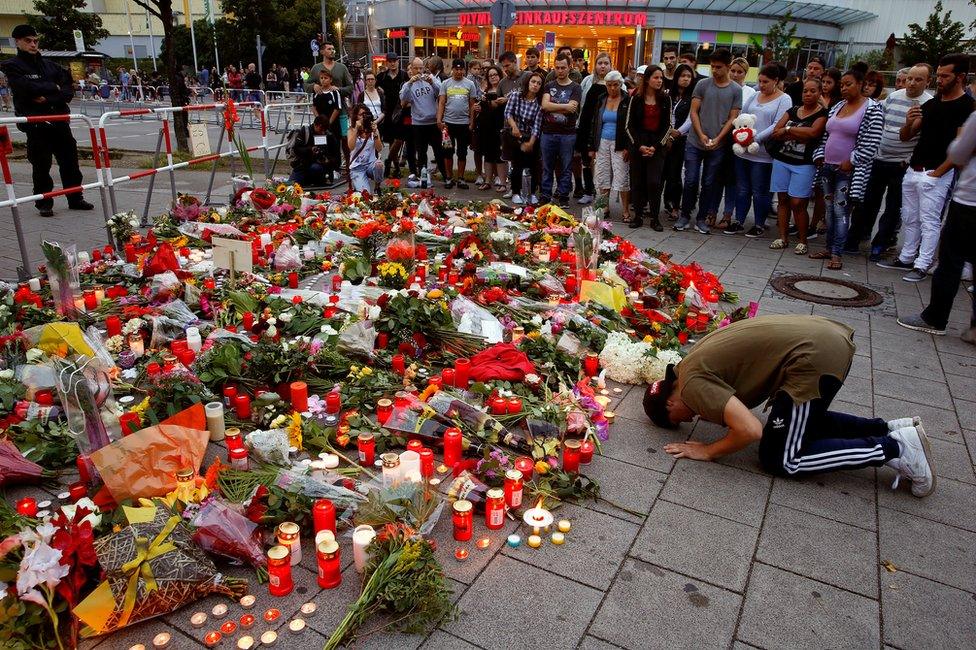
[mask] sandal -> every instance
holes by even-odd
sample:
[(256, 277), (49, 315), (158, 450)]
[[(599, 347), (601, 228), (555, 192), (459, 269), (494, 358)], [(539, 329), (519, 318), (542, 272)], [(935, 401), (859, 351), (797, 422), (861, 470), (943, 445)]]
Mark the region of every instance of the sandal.
[(789, 245), (782, 238), (778, 238), (769, 244), (769, 249), (776, 250), (780, 250), (784, 249)]
[(713, 223), (709, 224), (716, 229), (722, 231), (726, 230), (730, 226), (730, 222), (728, 219), (724, 219), (717, 224)]
[(821, 260), (825, 259), (829, 259), (831, 256), (829, 252), (825, 250), (822, 250), (815, 253), (811, 253), (809, 256), (810, 259)]
[(826, 268), (829, 270), (841, 270), (843, 267), (842, 261), (839, 259), (831, 259)]
[(494, 186), (496, 192), (503, 192), (505, 191), (505, 187), (502, 183), (498, 182), (496, 182)]
[(794, 253), (797, 255), (804, 255), (808, 253), (808, 246), (803, 243), (798, 243), (795, 248)]
[(481, 191), (485, 191), (491, 189), (492, 186), (490, 182), (484, 182), (478, 186), (477, 189)]

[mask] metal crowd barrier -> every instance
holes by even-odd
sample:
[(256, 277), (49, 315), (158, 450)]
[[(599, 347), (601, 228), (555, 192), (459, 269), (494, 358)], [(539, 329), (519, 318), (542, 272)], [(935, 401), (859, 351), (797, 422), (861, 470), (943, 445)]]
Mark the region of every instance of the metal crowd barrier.
[[(270, 111), (274, 110), (278, 111), (278, 119), (274, 131), (281, 134), (279, 142), (274, 145), (269, 145), (269, 136), (270, 128), (265, 128), (262, 137), (262, 148), (264, 152), (264, 174), (266, 179), (272, 177), (282, 150), (287, 147), (286, 139), (288, 134), (292, 129), (301, 127), (311, 122), (311, 103), (306, 102), (268, 104), (264, 106), (262, 123), (268, 126), (271, 122)], [(278, 128), (283, 115), (285, 120), (285, 129)], [(269, 154), (273, 149), (275, 153), (273, 162), (269, 161)], [(297, 118), (298, 124), (294, 123)]]

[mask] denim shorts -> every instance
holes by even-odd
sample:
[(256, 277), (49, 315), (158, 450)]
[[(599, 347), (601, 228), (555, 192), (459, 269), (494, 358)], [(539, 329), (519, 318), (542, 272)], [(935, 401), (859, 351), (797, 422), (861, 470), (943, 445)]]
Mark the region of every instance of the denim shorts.
[(816, 171), (815, 165), (798, 165), (786, 163), (774, 159), (770, 185), (770, 192), (786, 192), (791, 198), (809, 198), (813, 191), (813, 182)]

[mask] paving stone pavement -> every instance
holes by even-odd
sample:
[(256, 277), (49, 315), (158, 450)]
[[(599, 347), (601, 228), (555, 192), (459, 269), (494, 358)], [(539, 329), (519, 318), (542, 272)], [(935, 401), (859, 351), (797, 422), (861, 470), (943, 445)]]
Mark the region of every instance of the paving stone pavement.
[[(589, 502), (563, 507), (574, 526), (563, 547), (502, 549), (503, 535), (493, 535), (489, 550), (472, 549), (469, 561), (455, 562), (449, 520), (443, 517), (433, 532), (462, 616), (424, 637), (380, 632), (355, 642), (354, 646), (409, 648), (525, 648), (545, 646), (591, 648), (973, 648), (976, 641), (976, 348), (958, 339), (969, 318), (968, 296), (959, 292), (946, 338), (906, 331), (895, 324), (895, 316), (920, 309), (927, 301), (930, 280), (912, 285), (858, 257), (847, 257), (843, 272), (827, 272), (822, 262), (768, 249), (769, 239), (625, 229), (615, 228), (637, 244), (672, 252), (678, 261), (699, 261), (745, 301), (758, 300), (761, 313), (821, 314), (853, 325), (859, 349), (850, 378), (838, 397), (838, 408), (885, 419), (921, 414), (932, 437), (939, 479), (935, 495), (919, 501), (904, 486), (892, 492), (893, 472), (886, 468), (833, 473), (796, 480), (774, 478), (761, 471), (753, 447), (713, 464), (671, 459), (661, 449), (670, 439), (712, 440), (723, 432), (706, 422), (676, 432), (656, 430), (642, 415), (640, 387), (625, 387), (614, 407), (619, 415), (604, 453), (584, 471), (601, 482), (607, 502)], [(263, 587), (255, 587), (261, 609), (273, 603), (284, 611), (278, 628), (289, 648), (320, 648), (359, 589), (347, 540), (342, 547), (346, 565), (342, 587), (328, 592), (317, 588), (311, 544), (306, 541), (304, 562), (296, 569), (297, 591), (285, 599), (271, 599)], [(770, 277), (789, 272), (833, 275), (868, 284), (886, 298), (878, 307), (854, 310), (815, 305), (779, 296), (768, 285)], [(83, 645), (108, 650), (148, 642), (164, 629), (174, 634), (173, 648), (198, 648), (201, 634), (186, 624), (192, 611), (207, 610), (217, 599), (208, 599), (170, 615)], [(59, 232), (88, 246), (98, 239), (101, 215), (83, 215), (71, 220), (48, 220), (34, 232)], [(286, 623), (307, 600), (320, 606), (305, 632), (293, 636)], [(0, 240), (0, 262), (17, 258), (15, 241)], [(10, 490), (7, 499), (19, 498), (25, 490)], [(457, 194), (467, 198), (484, 195), (471, 191)], [(224, 452), (220, 445), (211, 445), (211, 455)], [(199, 191), (199, 179), (187, 188)]]

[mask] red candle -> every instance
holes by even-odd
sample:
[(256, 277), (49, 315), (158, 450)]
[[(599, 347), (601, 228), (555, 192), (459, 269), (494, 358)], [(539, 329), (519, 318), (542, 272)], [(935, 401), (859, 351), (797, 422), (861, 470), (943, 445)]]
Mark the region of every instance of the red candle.
[(404, 355), (399, 353), (392, 356), (392, 367), (394, 371), (398, 374), (404, 374), (405, 370), (405, 360)]
[(102, 252), (101, 250), (96, 248), (92, 250), (92, 252), (91, 257), (93, 261), (101, 261), (102, 259)]
[(136, 259), (136, 249), (134, 244), (129, 243), (124, 245), (125, 258), (127, 263), (135, 263)]
[(438, 281), (442, 283), (446, 282), (448, 279), (448, 269), (446, 265), (441, 265), (438, 269)]
[(489, 404), (489, 409), (492, 415), (505, 415), (507, 412), (507, 400), (501, 396), (497, 396), (490, 399)]
[(334, 540), (321, 542), (317, 548), (318, 584), (321, 588), (326, 589), (334, 588), (340, 585), (342, 578), (341, 574), (340, 551), (339, 545)]
[(565, 287), (567, 292), (571, 294), (575, 295), (577, 290), (577, 279), (575, 275), (568, 275), (565, 282)]
[(280, 597), (288, 595), (293, 590), (294, 586), (288, 547), (277, 545), (267, 551), (268, 563), (269, 593), (273, 596)]
[(330, 392), (325, 396), (326, 413), (335, 415), (339, 413), (341, 409), (341, 395), (337, 392)]
[(151, 378), (157, 376), (162, 372), (162, 368), (160, 367), (159, 363), (155, 362), (150, 362), (146, 367), (146, 375)]
[(94, 290), (86, 290), (83, 294), (84, 303), (86, 310), (92, 310), (96, 309), (98, 305), (95, 294)]
[(254, 314), (251, 312), (245, 312), (242, 316), (242, 324), (244, 329), (249, 331), (252, 330), (254, 323)]
[(416, 261), (428, 261), (428, 251), (426, 245), (419, 244), (415, 247)]
[(588, 377), (593, 377), (599, 375), (599, 356), (593, 352), (587, 353), (584, 359), (584, 371)]
[(106, 328), (108, 337), (121, 335), (122, 327), (121, 319), (118, 316), (113, 315), (106, 317)]
[(377, 420), (381, 426), (385, 424), (391, 415), (393, 410), (393, 405), (392, 401), (386, 398), (383, 398), (377, 401), (376, 412)]
[(180, 351), (176, 354), (182, 364), (187, 368), (191, 366), (195, 360), (196, 354), (193, 350), (189, 349)]
[(233, 386), (225, 386), (223, 390), (223, 396), (225, 408), (229, 408), (234, 406), (234, 399), (237, 395), (237, 388)]
[(444, 464), (448, 467), (453, 467), (462, 457), (462, 433), (460, 428), (452, 427), (445, 430), (443, 435), (444, 453)]
[(80, 455), (76, 457), (76, 466), (79, 473), (79, 481), (85, 484), (91, 483), (91, 474), (89, 470), (89, 462), (85, 456)]
[(420, 264), (417, 268), (415, 273), (417, 281), (422, 285), (426, 280), (427, 272), (427, 268), (426, 264)]
[(290, 384), (290, 399), (293, 409), (300, 413), (308, 410), (308, 388), (306, 383), (302, 381), (295, 381)]
[(335, 294), (340, 291), (342, 283), (342, 277), (339, 275), (334, 275), (332, 278), (332, 290)]
[(375, 463), (375, 438), (373, 433), (361, 433), (357, 439), (357, 443), (359, 462), (361, 466), (370, 467)]
[(581, 459), (581, 442), (577, 439), (566, 439), (563, 444), (562, 465), (563, 471), (570, 473), (578, 473)]
[(290, 289), (298, 289), (298, 274), (295, 270), (288, 273), (288, 281)]
[(512, 397), (507, 400), (507, 414), (517, 414), (522, 412), (522, 408), (523, 406), (521, 398), (516, 397)]
[(419, 454), (422, 448), (423, 450), (423, 445), (421, 441), (416, 439), (408, 440), (407, 446), (407, 450), (415, 452)]
[(313, 523), (315, 534), (323, 530), (329, 530), (334, 533), (336, 532), (336, 513), (334, 505), (331, 500), (323, 498), (316, 500), (313, 506)]
[(473, 534), (473, 504), (469, 500), (461, 499), (454, 502), (452, 506), (452, 513), (453, 535), (454, 539), (458, 541), (466, 541), (470, 540)]
[(382, 350), (386, 349), (388, 345), (389, 337), (388, 333), (384, 332), (378, 332), (376, 339), (375, 348)]
[(524, 481), (528, 481), (532, 479), (535, 464), (533, 459), (527, 456), (517, 457), (514, 463), (515, 469), (521, 472)]
[(441, 379), (443, 386), (454, 386), (456, 382), (456, 373), (454, 369), (450, 368), (444, 368), (441, 374)]
[(549, 259), (554, 262), (559, 260), (560, 246), (556, 244), (550, 245), (549, 254)]
[(486, 494), (485, 509), (485, 525), (490, 530), (498, 530), (503, 528), (505, 519), (505, 503), (504, 492), (502, 489), (494, 488), (488, 490)]
[(455, 386), (464, 389), (468, 388), (471, 363), (470, 359), (464, 358), (460, 358), (455, 361)]
[(456, 272), (450, 272), (448, 275), (448, 280), (449, 284), (454, 285), (458, 284), (460, 275)]
[(37, 501), (32, 497), (24, 497), (16, 503), (16, 510), (18, 514), (28, 517), (36, 517), (38, 510)]
[(76, 502), (81, 499), (88, 496), (88, 489), (86, 483), (83, 481), (79, 481), (69, 485), (69, 497), (72, 502)]
[(589, 464), (592, 460), (595, 450), (595, 444), (589, 440), (584, 440), (581, 445), (580, 450), (580, 462), (583, 464)]
[(520, 507), (523, 499), (523, 488), (524, 478), (522, 473), (518, 469), (507, 470), (505, 476), (504, 491), (505, 503), (508, 508), (515, 509)]
[(424, 478), (430, 478), (433, 476), (434, 468), (434, 454), (432, 450), (427, 448), (423, 448), (419, 451), (421, 468), (421, 476)]
[(228, 449), (240, 449), (244, 448), (240, 429), (236, 427), (227, 427), (225, 431), (225, 444)]
[(237, 447), (228, 447), (228, 451), (227, 453), (229, 465), (235, 469), (241, 470), (245, 471), (249, 469), (249, 457), (247, 448), (242, 446)]
[(110, 257), (114, 255), (114, 248), (110, 245), (106, 245), (102, 250), (103, 255), (107, 257)]
[(246, 395), (237, 395), (234, 399), (234, 405), (237, 417), (242, 420), (248, 420), (251, 416), (251, 399)]

